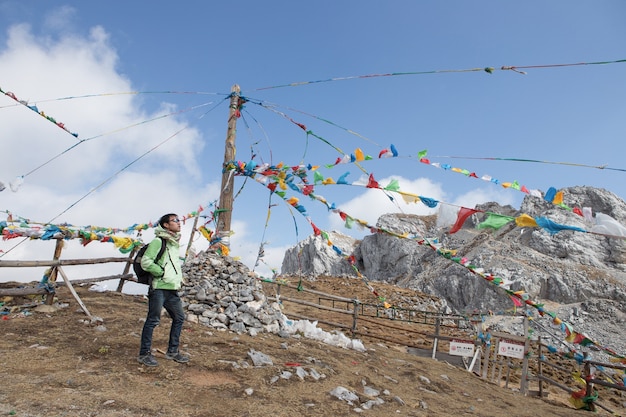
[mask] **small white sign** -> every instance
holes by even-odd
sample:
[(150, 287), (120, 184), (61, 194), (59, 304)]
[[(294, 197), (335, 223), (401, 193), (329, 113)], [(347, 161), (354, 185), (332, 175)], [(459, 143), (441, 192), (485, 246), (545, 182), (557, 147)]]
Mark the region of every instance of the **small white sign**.
[(459, 340), (450, 340), (449, 354), (451, 355), (471, 357), (474, 353), (474, 345), (471, 341)]
[(524, 353), (525, 347), (523, 342), (517, 342), (509, 340), (503, 339), (499, 341), (498, 350), (499, 355), (522, 359), (524, 358)]

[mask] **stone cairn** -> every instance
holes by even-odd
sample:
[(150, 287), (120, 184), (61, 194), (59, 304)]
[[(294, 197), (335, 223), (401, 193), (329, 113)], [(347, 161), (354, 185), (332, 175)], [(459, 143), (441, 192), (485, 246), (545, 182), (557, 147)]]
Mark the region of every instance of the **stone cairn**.
[(261, 332), (279, 333), (281, 329), (281, 324), (284, 318), (277, 303), (269, 303), (264, 293), (260, 282), (246, 266), (230, 257), (221, 255), (211, 250), (206, 250), (191, 259), (187, 259), (182, 268), (184, 280), (181, 296), (183, 300), (187, 315), (187, 320), (205, 325), (216, 329), (229, 330), (239, 333), (247, 333), (253, 336)]

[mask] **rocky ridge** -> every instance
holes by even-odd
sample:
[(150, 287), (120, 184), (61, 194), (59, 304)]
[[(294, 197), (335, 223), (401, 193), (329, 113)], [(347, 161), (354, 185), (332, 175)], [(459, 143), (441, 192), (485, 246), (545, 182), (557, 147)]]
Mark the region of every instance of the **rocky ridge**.
[[(622, 335), (626, 317), (626, 231), (626, 202), (606, 190), (588, 187), (563, 188), (563, 201), (570, 210), (533, 195), (526, 196), (519, 210), (492, 202), (476, 206), (477, 212), (468, 218), (458, 232), (449, 234), (450, 225), (438, 224), (437, 216), (420, 216), (401, 214), (390, 214), (379, 217), (376, 228), (435, 239), (446, 248), (457, 250), (456, 254), (495, 276), (503, 278), (507, 287), (514, 291), (523, 290), (535, 301), (544, 302), (557, 310), (558, 316), (576, 326), (580, 330), (622, 353), (626, 352), (626, 339)], [(503, 291), (460, 265), (440, 255), (426, 245), (418, 245), (416, 239), (401, 239), (386, 233), (375, 233), (357, 241), (334, 231), (330, 239), (340, 241), (343, 252), (353, 254), (359, 271), (372, 282), (381, 281), (420, 291), (442, 299), (450, 311), (498, 311), (512, 308), (512, 303)], [(321, 250), (325, 245), (320, 237), (311, 236), (286, 252), (281, 271), (285, 275), (299, 275), (313, 278), (322, 275), (333, 275), (331, 271), (341, 271), (340, 276), (355, 276), (354, 271), (345, 268), (346, 260), (333, 252)], [(568, 230), (553, 233), (538, 227), (517, 227), (513, 221), (496, 230), (476, 228), (487, 216), (487, 212), (515, 217), (526, 214), (534, 218), (546, 218), (557, 224), (572, 226), (595, 233), (584, 233)], [(299, 254), (306, 254), (310, 262), (304, 262)], [(573, 213), (572, 208), (579, 208), (584, 215)]]

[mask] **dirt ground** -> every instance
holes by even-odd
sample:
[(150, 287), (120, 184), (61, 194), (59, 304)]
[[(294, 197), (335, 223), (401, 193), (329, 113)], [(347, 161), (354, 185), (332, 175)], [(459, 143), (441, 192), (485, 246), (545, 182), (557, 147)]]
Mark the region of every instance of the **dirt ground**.
[[(225, 416), (348, 416), (360, 414), (370, 416), (588, 416), (593, 413), (573, 409), (556, 389), (545, 399), (523, 396), (511, 390), (482, 380), (475, 375), (448, 363), (408, 353), (406, 347), (375, 339), (362, 338), (366, 352), (345, 349), (302, 337), (283, 338), (270, 334), (261, 334), (254, 337), (216, 330), (197, 324), (185, 323), (182, 336), (182, 350), (192, 357), (187, 365), (166, 360), (162, 353), (155, 353), (160, 365), (154, 369), (142, 366), (136, 361), (142, 324), (148, 306), (143, 296), (91, 291), (86, 286), (75, 288), (91, 315), (103, 318), (103, 327), (90, 323), (67, 287), (58, 287), (57, 302), (69, 305), (53, 313), (42, 313), (16, 306), (42, 299), (4, 298), (4, 308), (14, 310), (2, 316), (0, 346), (0, 415), (30, 416), (176, 416), (180, 417)], [(371, 295), (363, 284), (339, 282), (336, 278), (307, 283), (308, 287), (334, 294), (365, 299)], [(166, 316), (155, 332), (153, 347), (166, 350), (170, 320)], [(385, 403), (355, 412), (360, 404), (372, 398), (366, 394), (364, 384), (381, 392), (379, 396)], [(351, 405), (328, 394), (339, 385), (358, 394), (359, 398)], [(254, 367), (248, 354), (252, 349), (272, 358), (273, 366)], [(322, 376), (317, 380), (309, 375), (300, 380), (295, 371), (298, 364), (306, 370), (314, 369)], [(317, 312), (329, 321), (339, 321), (333, 312)], [(377, 285), (377, 289), (390, 295), (398, 289)], [(294, 373), (290, 379), (279, 378), (286, 371)], [(284, 311), (289, 317), (290, 304), (285, 303)], [(266, 286), (268, 296), (274, 290)], [(601, 409), (594, 415), (605, 415)], [(370, 332), (383, 332), (372, 328)]]

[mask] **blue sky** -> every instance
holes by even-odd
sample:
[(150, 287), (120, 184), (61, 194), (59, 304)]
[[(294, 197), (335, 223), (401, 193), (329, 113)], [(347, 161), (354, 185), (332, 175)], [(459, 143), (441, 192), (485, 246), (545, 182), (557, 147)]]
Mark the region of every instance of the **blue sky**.
[[(427, 150), (429, 159), (542, 191), (576, 185), (598, 186), (625, 197), (624, 172), (555, 164), (486, 160), (481, 158), (513, 158), (624, 168), (626, 121), (626, 63), (554, 67), (549, 65), (614, 61), (626, 58), (625, 2), (621, 1), (534, 1), (516, 2), (418, 1), (218, 2), (188, 1), (175, 6), (170, 2), (0, 1), (0, 87), (63, 123), (78, 139), (8, 97), (0, 96), (3, 154), (0, 179), (8, 187), (0, 193), (1, 209), (35, 221), (118, 227), (151, 221), (170, 210), (183, 215), (218, 199), (228, 114), (227, 96), (233, 84), (240, 84), (243, 96), (250, 99), (238, 121), (237, 159), (273, 163), (325, 165), (357, 148), (376, 158), (362, 164), (383, 186), (395, 177), (403, 190), (439, 200), (454, 208), (491, 200), (519, 207), (523, 193), (416, 162), (418, 151)], [(236, 177), (237, 198), (233, 215), (232, 253), (252, 267), (261, 241), (267, 241), (265, 263), (256, 269), (262, 274), (281, 265), (283, 251), (312, 233), (307, 221), (275, 196), (267, 229), (268, 193), (262, 185)], [(316, 188), (316, 192), (349, 214), (374, 224), (380, 214), (393, 211), (423, 214), (434, 212), (422, 205), (393, 202), (380, 191), (338, 185)], [(16, 246), (15, 239), (0, 242), (5, 259), (49, 259), (54, 249), (50, 242), (28, 241)], [(342, 221), (323, 206), (300, 196), (311, 220), (321, 228), (361, 237), (367, 232), (343, 229)], [(112, 256), (116, 253), (110, 244), (68, 242), (63, 257)], [(362, 182), (364, 172), (350, 164), (319, 171), (326, 177), (337, 178), (349, 170), (348, 182)], [(400, 157), (378, 160), (378, 153), (393, 144)], [(503, 66), (549, 66), (524, 69), (525, 73), (497, 70)], [(333, 146), (305, 133), (288, 119), (301, 123)], [(25, 272), (0, 270), (0, 279), (9, 279)], [(8, 184), (24, 174), (24, 183), (14, 192)], [(444, 71), (496, 67), (492, 74), (482, 71)], [(200, 251), (206, 244), (198, 238), (193, 245)], [(192, 222), (182, 228), (188, 240)], [(413, 73), (405, 75), (364, 77), (391, 73)], [(39, 272), (30, 272), (29, 279), (39, 279)]]

